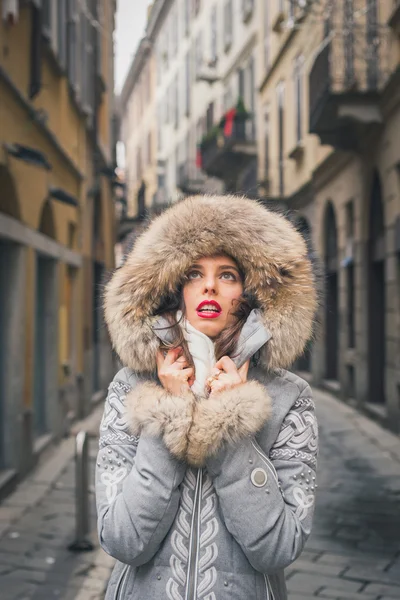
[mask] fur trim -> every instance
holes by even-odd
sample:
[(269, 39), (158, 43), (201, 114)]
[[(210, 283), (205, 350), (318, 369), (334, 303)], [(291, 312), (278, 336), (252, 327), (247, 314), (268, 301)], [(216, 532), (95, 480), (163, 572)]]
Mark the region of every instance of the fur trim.
[(256, 381), (250, 381), (226, 391), (213, 394), (207, 399), (202, 400), (196, 403), (194, 408), (193, 423), (189, 433), (189, 439), (186, 454), (186, 459), (189, 464), (199, 467), (203, 465), (208, 457), (216, 454), (224, 442), (234, 444), (243, 438), (252, 436), (261, 429), (271, 414), (271, 400), (264, 386)]
[(317, 307), (317, 298), (314, 279), (305, 241), (297, 230), (284, 216), (269, 210), (256, 201), (234, 196), (199, 196), (187, 198), (175, 204), (153, 221), (147, 231), (139, 236), (133, 249), (123, 266), (117, 270), (106, 287), (105, 298), (105, 316), (113, 345), (123, 364), (138, 372), (154, 372), (156, 368), (156, 352), (160, 343), (152, 328), (153, 316), (165, 296), (178, 290), (186, 272), (193, 262), (201, 257), (224, 253), (233, 257), (245, 272), (245, 290), (256, 297), (266, 326), (273, 337), (261, 351), (261, 363), (267, 370), (288, 367), (302, 352), (307, 341), (312, 335), (314, 317)]
[(188, 436), (193, 420), (193, 410), (195, 398), (191, 392), (184, 396), (174, 396), (168, 393), (160, 386), (154, 383), (147, 382), (139, 385), (126, 396), (127, 415), (130, 429), (134, 435), (145, 434), (156, 437), (163, 437), (166, 446), (174, 456), (180, 459), (185, 459), (188, 442)]

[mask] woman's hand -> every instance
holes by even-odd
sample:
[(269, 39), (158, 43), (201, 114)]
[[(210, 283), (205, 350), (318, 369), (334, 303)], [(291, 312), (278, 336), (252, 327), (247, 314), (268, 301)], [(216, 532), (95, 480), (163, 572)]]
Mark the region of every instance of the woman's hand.
[(194, 381), (194, 369), (188, 366), (188, 364), (185, 358), (182, 354), (182, 347), (177, 347), (179, 348), (169, 350), (165, 357), (160, 350), (157, 354), (157, 368), (159, 380), (164, 388), (172, 395), (181, 396), (187, 394)]
[(224, 356), (216, 363), (215, 368), (209, 382), (209, 387), (211, 391), (211, 394), (224, 391), (246, 382), (250, 363), (250, 360), (246, 361), (238, 370), (235, 364), (228, 356)]

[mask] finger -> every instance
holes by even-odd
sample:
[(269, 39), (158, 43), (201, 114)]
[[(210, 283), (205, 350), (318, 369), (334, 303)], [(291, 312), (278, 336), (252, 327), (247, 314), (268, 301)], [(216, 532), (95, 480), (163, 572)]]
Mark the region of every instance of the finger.
[(159, 372), (160, 370), (164, 364), (164, 356), (162, 351), (160, 350), (158, 350), (156, 355), (157, 369)]
[(247, 360), (238, 370), (239, 375), (243, 382), (247, 381), (247, 377), (250, 363), (250, 360)]
[(181, 371), (182, 375), (184, 375), (186, 380), (187, 380), (192, 377), (194, 377), (194, 370), (191, 366), (190, 368), (184, 369)]
[(237, 369), (235, 363), (228, 356), (224, 356), (216, 363), (215, 368), (222, 370), (227, 373), (237, 373)]
[(164, 365), (165, 367), (170, 366), (175, 362), (182, 351), (182, 347), (178, 347), (169, 350), (165, 358)]

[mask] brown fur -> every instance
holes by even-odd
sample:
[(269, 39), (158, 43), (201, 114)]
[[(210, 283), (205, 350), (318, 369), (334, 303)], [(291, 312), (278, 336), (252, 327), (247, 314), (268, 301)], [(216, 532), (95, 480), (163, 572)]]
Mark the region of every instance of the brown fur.
[(115, 272), (106, 289), (105, 298), (105, 316), (114, 348), (125, 365), (138, 372), (154, 372), (156, 368), (156, 352), (160, 343), (152, 329), (153, 316), (162, 296), (178, 288), (186, 271), (197, 258), (223, 253), (230, 255), (239, 263), (245, 274), (245, 289), (255, 295), (272, 338), (261, 352), (262, 365), (267, 369), (285, 368), (302, 353), (307, 340), (311, 337), (317, 302), (314, 280), (305, 242), (299, 232), (282, 216), (268, 210), (256, 201), (233, 196), (200, 196), (188, 198), (174, 205), (153, 221), (148, 230), (140, 236), (123, 266)]
[(224, 442), (234, 444), (243, 438), (251, 436), (261, 429), (271, 413), (271, 401), (263, 385), (255, 381), (250, 381), (232, 389), (212, 395), (208, 399), (202, 400), (195, 404), (193, 419), (193, 424), (189, 432), (186, 459), (189, 464), (199, 467), (203, 465), (208, 457), (216, 454)]
[(137, 435), (144, 433), (156, 437), (163, 437), (165, 444), (173, 455), (180, 459), (185, 459), (187, 451), (189, 431), (192, 425), (195, 397), (191, 392), (184, 396), (173, 396), (165, 391), (162, 387), (154, 383), (146, 382), (136, 386), (126, 397), (126, 407), (128, 420), (132, 434)]
[(127, 415), (131, 430), (136, 436), (143, 433), (157, 437), (163, 437), (166, 446), (174, 456), (194, 466), (202, 466), (208, 457), (217, 453), (224, 442), (233, 444), (244, 438), (255, 434), (263, 425), (270, 415), (271, 409), (270, 399), (263, 385), (255, 381), (250, 381), (226, 391), (214, 394), (207, 399), (196, 400), (191, 392), (183, 397), (169, 395), (161, 386), (151, 382), (140, 384), (126, 396)]

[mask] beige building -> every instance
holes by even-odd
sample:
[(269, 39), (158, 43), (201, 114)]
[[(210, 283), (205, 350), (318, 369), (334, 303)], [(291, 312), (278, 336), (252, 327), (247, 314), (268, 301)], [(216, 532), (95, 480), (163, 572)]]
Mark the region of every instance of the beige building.
[(104, 276), (114, 265), (114, 214), (112, 180), (115, 159), (112, 127), (113, 107), (113, 37), (115, 2), (96, 0), (85, 2), (46, 1), (16, 2), (0, 0), (0, 414), (0, 495), (7, 485), (16, 482), (38, 459), (42, 451), (68, 431), (72, 420), (88, 413), (97, 394), (106, 388), (113, 371), (111, 349), (102, 319), (101, 302)]
[(267, 194), (295, 211), (302, 230), (309, 234), (322, 265), (324, 275), (321, 286), (324, 297), (320, 331), (309, 356), (304, 357), (299, 366), (311, 371), (314, 382), (336, 390), (342, 397), (375, 416), (395, 430), (400, 431), (400, 101), (399, 56), (400, 7), (398, 2), (343, 0), (332, 2), (326, 0), (314, 3), (281, 1), (263, 3), (264, 9), (259, 49), (263, 70), (260, 82), (260, 135), (258, 139), (259, 177)]

